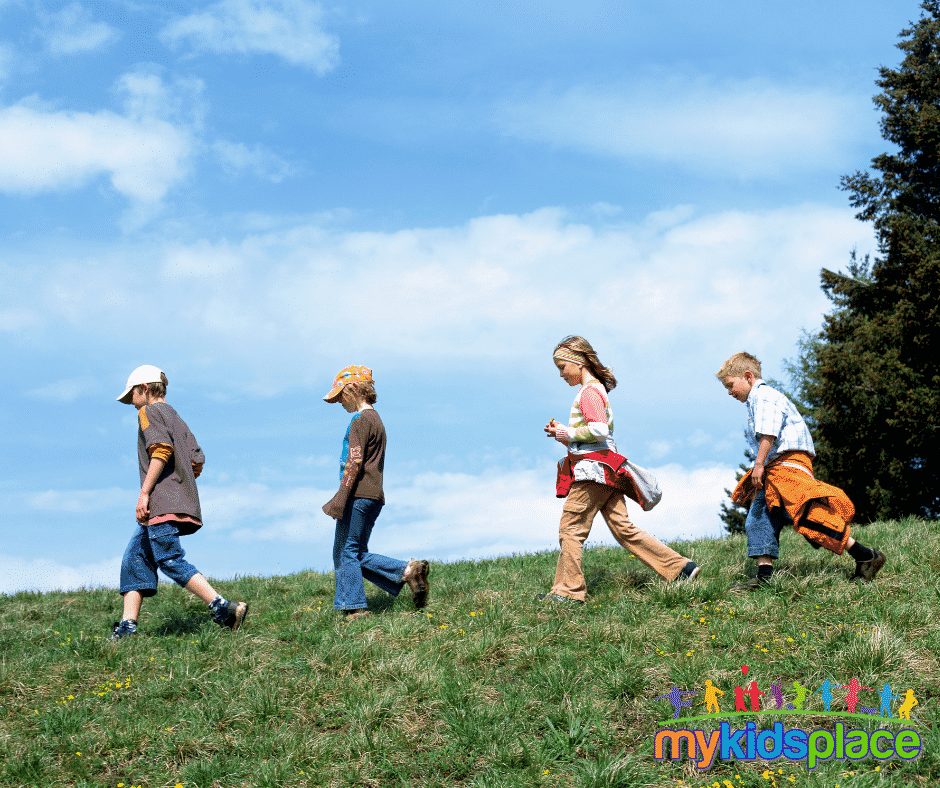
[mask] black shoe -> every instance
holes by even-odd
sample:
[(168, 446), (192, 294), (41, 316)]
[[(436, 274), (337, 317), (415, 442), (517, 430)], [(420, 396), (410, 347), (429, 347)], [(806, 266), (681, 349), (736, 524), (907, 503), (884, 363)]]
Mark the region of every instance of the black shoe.
[(852, 580), (860, 580), (866, 582), (871, 582), (886, 562), (886, 556), (878, 550), (871, 548), (873, 556), (870, 560), (856, 562), (856, 567)]
[(244, 602), (229, 602), (212, 614), (213, 620), (218, 624), (233, 631), (237, 631), (241, 626), (248, 612), (248, 604)]
[(111, 640), (118, 640), (127, 637), (137, 636), (136, 626), (132, 629), (128, 621), (121, 619), (123, 620), (114, 622), (111, 629)]
[(679, 582), (685, 580), (695, 580), (701, 573), (701, 568), (692, 561), (690, 559), (673, 582)]

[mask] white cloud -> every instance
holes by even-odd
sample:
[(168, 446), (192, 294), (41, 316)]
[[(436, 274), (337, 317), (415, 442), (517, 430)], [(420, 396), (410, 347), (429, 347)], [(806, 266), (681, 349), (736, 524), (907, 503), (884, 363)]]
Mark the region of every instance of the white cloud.
[(6, 555), (0, 555), (0, 594), (12, 594), (22, 591), (44, 592), (77, 590), (84, 588), (110, 587), (117, 590), (119, 583), (121, 557), (116, 557), (95, 563), (83, 564), (75, 567), (64, 565), (52, 560), (44, 559), (29, 560)]
[(132, 512), (137, 496), (136, 492), (114, 487), (105, 489), (91, 490), (50, 490), (29, 496), (28, 501), (29, 509), (67, 514), (83, 514), (103, 512), (117, 512), (124, 508), (128, 513)]
[(193, 148), (193, 137), (185, 127), (175, 125), (154, 113), (153, 77), (134, 74), (122, 77), (117, 86), (127, 98), (127, 115), (121, 115), (105, 110), (94, 113), (51, 109), (34, 100), (0, 108), (0, 191), (26, 194), (77, 189), (98, 176), (108, 176), (114, 189), (139, 206), (154, 207), (187, 172)]
[(84, 395), (97, 389), (97, 381), (89, 375), (77, 378), (62, 379), (41, 387), (27, 392), (29, 396), (52, 402), (71, 402)]
[(713, 79), (653, 74), (640, 76), (632, 83), (603, 86), (575, 86), (564, 89), (545, 89), (533, 96), (516, 96), (499, 104), (495, 113), (496, 125), (508, 136), (635, 162), (646, 160), (676, 164), (700, 173), (737, 178), (781, 176), (842, 160), (848, 144), (876, 128), (868, 97), (843, 95), (828, 89), (779, 86), (759, 80), (717, 82)]
[(273, 54), (292, 64), (308, 68), (322, 75), (332, 69), (338, 61), (339, 40), (336, 36), (325, 31), (323, 26), (324, 12), (319, 4), (301, 0), (222, 0), (202, 12), (176, 18), (167, 25), (160, 35), (161, 40), (170, 45), (177, 45), (187, 40), (194, 50), (225, 54)]
[(279, 184), (284, 178), (296, 174), (297, 168), (278, 156), (274, 152), (259, 144), (251, 148), (241, 143), (232, 143), (221, 139), (212, 144), (212, 149), (219, 159), (226, 172), (235, 175), (247, 172)]
[[(386, 366), (427, 360), (452, 366), (467, 358), (486, 358), (505, 365), (540, 356), (558, 337), (575, 330), (605, 348), (604, 361), (634, 373), (639, 358), (645, 397), (660, 397), (673, 391), (670, 382), (696, 364), (694, 388), (718, 386), (711, 373), (730, 352), (745, 347), (761, 357), (785, 358), (793, 355), (801, 329), (816, 327), (829, 304), (819, 289), (819, 268), (838, 267), (852, 247), (873, 248), (870, 228), (857, 222), (850, 211), (807, 205), (766, 211), (655, 215), (648, 224), (595, 227), (569, 222), (561, 210), (545, 209), (529, 214), (479, 217), (461, 226), (393, 232), (345, 232), (312, 223), (224, 240), (112, 248), (103, 262), (93, 253), (68, 265), (45, 264), (46, 283), (12, 284), (0, 297), (0, 307), (32, 302), (50, 329), (64, 319), (89, 342), (107, 341), (110, 347), (135, 347), (136, 338), (114, 333), (113, 326), (127, 325), (140, 306), (158, 296), (174, 326), (207, 354), (203, 368), (208, 380), (239, 379), (249, 393), (267, 395), (322, 379), (321, 367), (341, 367), (357, 354), (386, 358)], [(368, 320), (337, 321), (334, 306), (346, 302), (351, 292), (368, 312)], [(570, 309), (577, 304), (591, 304), (572, 324)], [(151, 273), (145, 283), (136, 274), (144, 264)], [(591, 271), (591, 276), (571, 277), (571, 271)], [(297, 358), (308, 360), (297, 374)]]
[(73, 2), (55, 13), (40, 13), (43, 24), (39, 31), (40, 37), (45, 41), (47, 49), (52, 53), (66, 55), (92, 51), (99, 49), (116, 40), (121, 36), (118, 30), (103, 22), (94, 22), (90, 11), (77, 2)]

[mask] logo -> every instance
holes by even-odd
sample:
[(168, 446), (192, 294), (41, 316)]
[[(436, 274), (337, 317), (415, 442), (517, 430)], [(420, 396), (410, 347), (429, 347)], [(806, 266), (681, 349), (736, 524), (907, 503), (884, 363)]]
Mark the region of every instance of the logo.
[[(734, 712), (721, 712), (719, 697), (726, 693), (707, 679), (698, 704), (705, 707), (706, 714), (682, 718), (683, 727), (664, 721), (654, 736), (653, 750), (656, 760), (691, 760), (699, 770), (708, 770), (716, 759), (745, 761), (785, 759), (804, 762), (810, 771), (822, 761), (833, 759), (858, 761), (873, 758), (884, 761), (894, 758), (909, 761), (919, 757), (922, 747), (919, 732), (908, 728), (893, 731), (883, 727), (871, 732), (853, 727), (844, 721), (835, 722), (833, 730), (788, 728), (780, 720), (767, 729), (759, 730), (756, 722), (750, 721), (735, 729), (727, 719), (717, 727), (701, 725), (689, 728), (689, 723), (758, 714), (765, 716), (826, 716), (855, 719), (877, 719), (881, 724), (910, 722), (910, 712), (918, 703), (911, 688), (895, 695), (887, 682), (880, 690), (862, 685), (854, 677), (846, 684), (836, 684), (827, 679), (814, 691), (794, 680), (792, 687), (774, 683), (764, 693), (755, 681), (734, 688)], [(671, 720), (679, 720), (683, 708), (693, 712), (693, 699), (699, 692), (673, 686), (669, 692), (655, 699), (670, 701), (674, 712)], [(835, 690), (847, 690), (845, 697), (847, 712), (831, 711)], [(862, 691), (873, 693), (877, 699), (872, 706), (861, 705), (859, 698)], [(814, 704), (817, 694), (823, 709), (805, 707)], [(892, 704), (897, 702), (897, 717), (892, 717)], [(743, 665), (742, 674), (747, 677), (748, 665)]]

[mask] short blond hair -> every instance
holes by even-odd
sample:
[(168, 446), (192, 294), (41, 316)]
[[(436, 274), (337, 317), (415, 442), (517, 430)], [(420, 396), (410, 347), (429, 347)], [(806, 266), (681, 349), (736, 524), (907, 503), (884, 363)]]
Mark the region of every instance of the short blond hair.
[(744, 373), (748, 371), (752, 372), (757, 378), (762, 378), (761, 367), (761, 363), (755, 356), (743, 351), (734, 354), (727, 359), (716, 374), (716, 377), (723, 381), (733, 377), (743, 377)]

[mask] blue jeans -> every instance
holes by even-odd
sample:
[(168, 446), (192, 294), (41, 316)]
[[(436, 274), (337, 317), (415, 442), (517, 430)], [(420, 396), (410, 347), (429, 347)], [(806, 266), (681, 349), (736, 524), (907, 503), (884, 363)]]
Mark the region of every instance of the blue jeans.
[(149, 526), (138, 526), (128, 545), (122, 560), (120, 583), (120, 594), (125, 594), (129, 591), (138, 591), (145, 597), (157, 594), (157, 568), (178, 584), (184, 587), (199, 570), (184, 560), (185, 553), (180, 543), (178, 528), (174, 523), (168, 522)]
[(363, 581), (366, 579), (393, 596), (397, 596), (403, 586), (402, 578), (407, 562), (368, 552), (368, 541), (377, 518), (383, 506), (381, 501), (356, 497), (347, 509), (342, 519), (337, 520), (333, 552), (336, 586), (334, 608), (338, 610), (365, 609), (367, 605)]
[(748, 545), (748, 557), (754, 557), (766, 555), (776, 559), (779, 554), (779, 536), (783, 528), (793, 522), (787, 512), (782, 508), (774, 512), (770, 511), (766, 504), (765, 494), (763, 490), (759, 490), (753, 500), (746, 518), (745, 527)]

